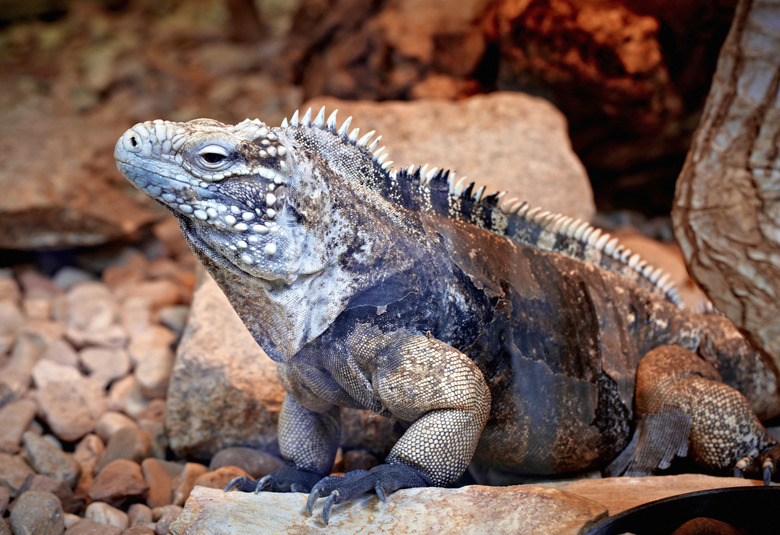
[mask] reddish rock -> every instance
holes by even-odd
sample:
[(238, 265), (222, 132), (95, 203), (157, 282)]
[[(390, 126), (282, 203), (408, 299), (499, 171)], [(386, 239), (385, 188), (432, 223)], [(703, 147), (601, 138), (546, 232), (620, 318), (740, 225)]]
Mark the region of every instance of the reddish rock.
[(184, 505), (194, 487), (196, 480), (202, 475), (208, 472), (208, 467), (198, 463), (189, 462), (184, 465), (183, 471), (178, 476), (173, 479), (173, 504), (178, 505)]
[(173, 491), (173, 479), (179, 476), (182, 472), (184, 468), (183, 464), (151, 458), (146, 458), (141, 464), (144, 477), (150, 487), (150, 491), (147, 500), (147, 504), (153, 508), (168, 505), (172, 503)]
[(94, 501), (102, 501), (114, 506), (119, 506), (128, 501), (145, 499), (149, 492), (149, 488), (143, 477), (140, 465), (135, 462), (124, 459), (117, 459), (105, 466), (97, 475), (88, 493), (89, 498)]
[(35, 416), (38, 406), (35, 400), (25, 399), (12, 402), (0, 407), (0, 451), (3, 451), (15, 453), (18, 449), (24, 432), (32, 421)]
[(41, 408), (44, 418), (56, 436), (61, 439), (70, 442), (76, 442), (86, 434), (94, 430), (99, 416), (107, 409), (102, 389), (96, 384), (85, 377), (76, 382), (53, 382), (48, 384), (47, 389), (36, 391), (36, 398)]
[(244, 470), (254, 479), (264, 476), (282, 466), (285, 462), (280, 458), (257, 449), (242, 447), (230, 447), (219, 451), (211, 460), (209, 467), (210, 470), (215, 470), (227, 466), (232, 466), (240, 468)]
[(124, 459), (134, 461), (138, 463), (149, 455), (151, 446), (151, 439), (150, 435), (136, 426), (121, 427), (109, 439), (96, 467), (96, 471), (100, 472), (107, 465), (118, 459)]
[(123, 530), (117, 527), (100, 523), (93, 520), (84, 518), (77, 521), (65, 530), (64, 535), (117, 535), (124, 534)]
[(64, 480), (72, 488), (76, 487), (81, 471), (81, 467), (78, 461), (71, 455), (56, 447), (51, 441), (39, 436), (32, 432), (26, 432), (23, 436), (23, 443), (28, 462), (35, 471), (39, 474)]
[(197, 477), (194, 483), (195, 486), (203, 486), (216, 489), (224, 489), (229, 482), (236, 477), (250, 475), (244, 470), (235, 466), (225, 466), (215, 470), (207, 472)]

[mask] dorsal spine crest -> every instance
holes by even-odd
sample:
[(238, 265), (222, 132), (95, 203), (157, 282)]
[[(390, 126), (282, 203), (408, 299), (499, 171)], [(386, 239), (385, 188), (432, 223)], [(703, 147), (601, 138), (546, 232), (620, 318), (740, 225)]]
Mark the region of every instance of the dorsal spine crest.
[(389, 154), (383, 146), (376, 150), (380, 135), (373, 140), (375, 130), (360, 137), (359, 127), (349, 131), (353, 117), (348, 117), (337, 130), (337, 109), (326, 118), (324, 106), (311, 121), (311, 107), (299, 120), (299, 110), (295, 111), (291, 117), (282, 121), (281, 128), (316, 128), (329, 132), (367, 154), (381, 170), (378, 175), (384, 177), (384, 183), (373, 185), (378, 193), (389, 200), (409, 209), (423, 211), (476, 225), (518, 243), (570, 256), (623, 276), (663, 296), (679, 306), (681, 302), (674, 284), (663, 270), (649, 265), (636, 254), (618, 243), (618, 239), (584, 221), (531, 206), (526, 202), (513, 198), (504, 201), (505, 192), (497, 192), (485, 195), (486, 188), (446, 170), (436, 168), (408, 166), (400, 169), (390, 169)]

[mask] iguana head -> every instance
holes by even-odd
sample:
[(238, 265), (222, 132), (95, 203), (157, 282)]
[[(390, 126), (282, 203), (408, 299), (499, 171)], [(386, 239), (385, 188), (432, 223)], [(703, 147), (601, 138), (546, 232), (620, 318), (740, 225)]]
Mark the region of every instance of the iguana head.
[(178, 219), (185, 236), (196, 253), (206, 254), (225, 268), (240, 271), (262, 280), (289, 284), (298, 278), (322, 270), (328, 261), (327, 239), (323, 232), (329, 211), (327, 187), (319, 173), (311, 171), (313, 166), (293, 136), (285, 135), (285, 127), (270, 128), (258, 120), (246, 120), (236, 125), (228, 125), (209, 119), (197, 119), (184, 124), (158, 120), (136, 124), (120, 138), (115, 148), (118, 169), (140, 189), (170, 209)]

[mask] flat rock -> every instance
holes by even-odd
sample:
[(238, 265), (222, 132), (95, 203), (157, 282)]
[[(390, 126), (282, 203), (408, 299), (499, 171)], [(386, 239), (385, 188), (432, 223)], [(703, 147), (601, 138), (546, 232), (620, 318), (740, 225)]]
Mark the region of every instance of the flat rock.
[(35, 473), (26, 462), (21, 457), (0, 452), (0, 485), (8, 490), (11, 497), (15, 496), (24, 483), (27, 477)]
[(14, 193), (0, 197), (0, 249), (35, 249), (95, 245), (107, 242), (126, 235), (159, 218), (162, 212), (130, 186), (116, 171), (112, 155), (115, 141), (126, 125), (104, 124), (78, 116), (65, 117), (47, 113), (45, 120), (29, 120), (22, 108), (4, 111), (4, 120), (0, 126), (0, 137), (5, 154), (10, 155), (0, 169), (0, 188)]
[(590, 182), (583, 166), (571, 148), (566, 121), (562, 113), (546, 100), (521, 93), (491, 93), (453, 102), (446, 100), (422, 100), (410, 102), (355, 102), (326, 97), (318, 97), (306, 102), (302, 109), (312, 107), (314, 114), (324, 105), (328, 112), (338, 108), (341, 122), (349, 116), (353, 117), (352, 127), (358, 127), (364, 134), (373, 129), (381, 136), (380, 145), (386, 145), (394, 167), (429, 165), (454, 171), (461, 177), (466, 176), (480, 185), (487, 185), (487, 192), (508, 191), (506, 198), (516, 197), (548, 210), (587, 220), (593, 216), (595, 209)]
[(626, 477), (595, 479), (583, 479), (572, 482), (552, 483), (543, 483), (544, 486), (555, 487), (602, 504), (607, 508), (611, 516), (631, 508), (653, 501), (677, 495), (713, 489), (747, 486), (761, 486), (762, 482), (757, 480), (729, 477), (719, 477), (701, 474), (682, 474), (678, 475), (643, 477)]
[(38, 406), (34, 400), (26, 399), (11, 402), (5, 405), (0, 408), (0, 450), (5, 451), (16, 450), (21, 442), (22, 436), (25, 431), (35, 416)]
[(392, 493), (384, 504), (374, 494), (351, 503), (335, 506), (331, 512), (329, 526), (325, 526), (321, 517), (321, 504), (316, 505), (311, 518), (305, 511), (307, 495), (298, 493), (242, 493), (195, 487), (179, 519), (170, 528), (173, 535), (258, 533), (289, 534), (326, 530), (331, 533), (367, 535), (385, 533), (403, 534), (427, 533), (469, 534), (483, 532), (493, 535), (522, 533), (552, 535), (580, 534), (606, 516), (606, 508), (592, 501), (566, 492), (534, 485), (506, 487), (473, 486), (456, 489), (427, 488), (402, 490)]

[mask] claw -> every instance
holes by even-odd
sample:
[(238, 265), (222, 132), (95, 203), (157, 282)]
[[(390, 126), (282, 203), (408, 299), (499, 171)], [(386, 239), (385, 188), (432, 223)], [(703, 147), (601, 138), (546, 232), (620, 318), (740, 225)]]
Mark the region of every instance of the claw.
[(386, 502), (386, 494), (383, 488), (378, 484), (377, 484), (375, 488), (375, 491), (378, 496), (383, 503)]
[(735, 466), (734, 471), (734, 477), (739, 478), (744, 478), (744, 473), (742, 469), (738, 466)]
[(320, 490), (316, 485), (312, 490), (307, 500), (306, 507), (307, 511), (310, 517), (312, 514), (314, 505), (321, 496), (320, 494)]
[(770, 459), (766, 459), (763, 463), (763, 482), (764, 486), (769, 486), (771, 483), (772, 475), (774, 472), (774, 462)]
[(230, 490), (237, 489), (243, 492), (248, 492), (254, 488), (255, 484), (254, 480), (247, 476), (238, 476), (234, 478), (225, 486), (224, 491), (229, 492)]
[(330, 511), (333, 505), (339, 500), (340, 494), (338, 490), (334, 490), (331, 494), (327, 499), (323, 508), (322, 513), (322, 517), (325, 524), (328, 525), (329, 519)]
[(270, 485), (271, 479), (270, 475), (267, 475), (258, 480), (253, 491), (256, 494), (260, 492), (266, 488)]

